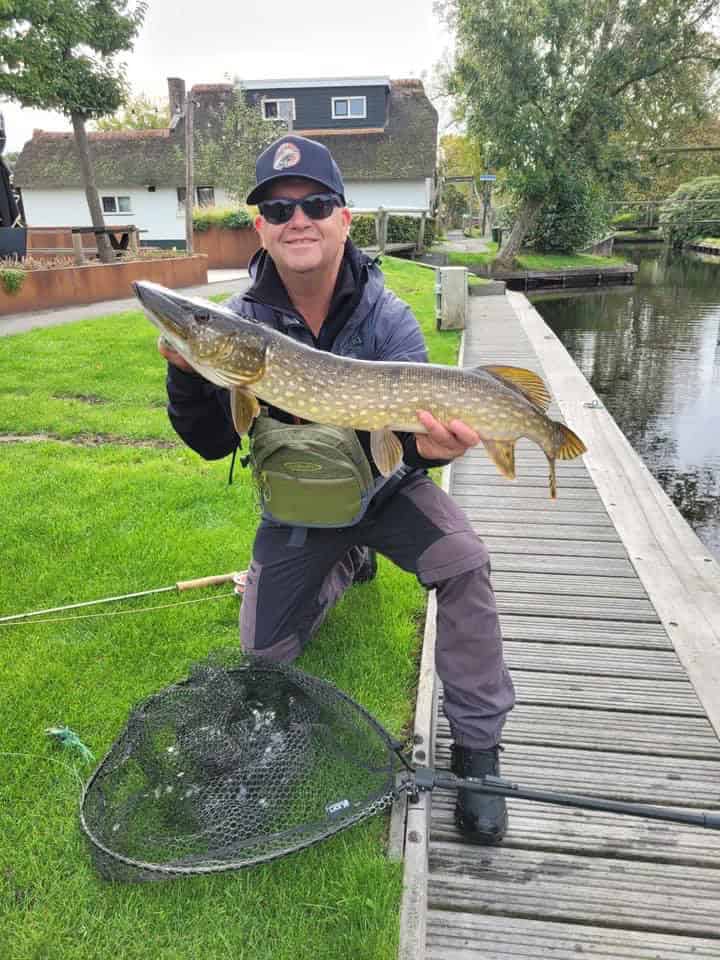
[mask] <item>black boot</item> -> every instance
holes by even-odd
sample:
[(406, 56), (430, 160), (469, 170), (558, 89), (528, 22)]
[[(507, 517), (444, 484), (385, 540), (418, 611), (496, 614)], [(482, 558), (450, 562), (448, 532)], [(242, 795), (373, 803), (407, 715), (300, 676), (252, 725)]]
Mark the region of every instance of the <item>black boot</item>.
[(370, 582), (375, 578), (377, 571), (377, 558), (376, 551), (370, 548), (365, 548), (365, 559), (353, 578), (353, 584), (364, 583)]
[[(459, 789), (455, 809), (455, 821), (464, 838), (469, 842), (481, 844), (499, 844), (507, 831), (507, 812), (505, 798), (501, 796), (470, 791), (466, 789)], [(470, 777), (479, 778), (485, 775), (500, 776), (499, 756), (500, 746), (481, 750), (453, 744), (451, 748), (451, 770), (456, 776), (464, 778)]]

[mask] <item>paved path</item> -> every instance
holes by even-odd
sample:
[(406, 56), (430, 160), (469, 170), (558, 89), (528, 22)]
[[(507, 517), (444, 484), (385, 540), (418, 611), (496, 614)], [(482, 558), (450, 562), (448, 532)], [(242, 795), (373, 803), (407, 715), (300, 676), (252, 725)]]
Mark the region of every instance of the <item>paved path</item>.
[(459, 230), (451, 230), (447, 232), (447, 240), (433, 244), (432, 252), (452, 252), (475, 253), (487, 252), (488, 246), (488, 238), (467, 237)]
[[(24, 332), (40, 327), (47, 327), (138, 309), (139, 305), (135, 297), (125, 299), (105, 301), (90, 304), (0, 316), (0, 335), (10, 335)], [(242, 292), (249, 284), (247, 270), (226, 270), (208, 271), (209, 284), (193, 287), (181, 288), (180, 292), (190, 295), (209, 296), (218, 293), (231, 293)]]

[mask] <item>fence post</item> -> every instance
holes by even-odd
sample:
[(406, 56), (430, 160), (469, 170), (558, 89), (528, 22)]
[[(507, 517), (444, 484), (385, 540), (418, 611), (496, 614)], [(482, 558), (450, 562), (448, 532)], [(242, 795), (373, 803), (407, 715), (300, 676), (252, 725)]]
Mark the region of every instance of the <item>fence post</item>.
[(77, 265), (81, 265), (85, 263), (85, 259), (82, 241), (82, 235), (78, 233), (72, 233), (72, 242), (74, 253), (74, 260)]
[(420, 222), (417, 239), (417, 254), (422, 254), (424, 251), (424, 241), (426, 218), (426, 214), (423, 212), (420, 217)]

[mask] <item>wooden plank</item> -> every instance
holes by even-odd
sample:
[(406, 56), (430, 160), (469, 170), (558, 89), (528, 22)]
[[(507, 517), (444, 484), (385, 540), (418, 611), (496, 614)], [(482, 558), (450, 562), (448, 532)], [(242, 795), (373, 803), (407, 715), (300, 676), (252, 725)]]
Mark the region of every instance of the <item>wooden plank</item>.
[(484, 528), (481, 533), (483, 541), (493, 555), (500, 553), (510, 553), (520, 555), (528, 554), (549, 556), (580, 557), (627, 558), (625, 547), (618, 538), (607, 540), (583, 540), (577, 537), (570, 540), (548, 537), (531, 537), (524, 535), (524, 529), (513, 534), (494, 533)]
[(527, 570), (520, 572), (502, 571), (496, 564), (492, 564), (492, 583), (496, 591), (507, 593), (542, 593), (548, 595), (560, 595), (596, 597), (648, 599), (645, 590), (637, 578), (625, 577), (574, 575)]
[[(474, 473), (458, 474), (454, 477), (451, 491), (454, 499), (475, 489), (488, 498), (504, 497), (514, 503), (517, 499), (546, 500), (548, 496), (547, 477), (538, 477), (536, 481), (533, 477), (518, 478), (509, 483), (502, 477), (498, 476), (496, 480), (490, 476), (484, 477), (481, 484)], [(578, 477), (572, 485), (564, 484), (562, 494), (562, 501), (596, 499), (592, 483), (589, 478)]]
[(473, 521), (472, 526), (484, 540), (493, 537), (507, 538), (512, 537), (522, 538), (555, 539), (562, 541), (576, 540), (600, 542), (621, 543), (613, 525), (597, 526), (574, 524), (518, 522), (518, 517), (511, 520), (490, 521), (485, 519), (479, 522)]
[(464, 506), (465, 512), (473, 523), (497, 523), (509, 518), (515, 523), (535, 526), (546, 525), (555, 526), (575, 524), (590, 527), (604, 528), (617, 536), (606, 512), (598, 513), (578, 511), (575, 505), (570, 509), (554, 510), (554, 505), (538, 507), (534, 509), (523, 510), (514, 508), (511, 510), (485, 505), (481, 499), (478, 503)]
[(617, 558), (574, 557), (566, 556), (552, 556), (524, 553), (519, 555), (507, 554), (499, 551), (492, 555), (492, 568), (493, 574), (499, 573), (542, 572), (550, 574), (583, 575), (592, 575), (598, 577), (621, 577), (632, 578), (636, 576), (634, 569), (628, 560)]
[(546, 371), (564, 414), (582, 435), (590, 451), (584, 460), (623, 540), (629, 547), (629, 553), (716, 730), (720, 734), (720, 565), (713, 559), (638, 457), (609, 414), (598, 401), (594, 393), (557, 338), (525, 298), (510, 294), (509, 300)]
[(518, 615), (505, 612), (500, 615), (503, 636), (507, 639), (580, 644), (596, 644), (606, 646), (633, 646), (645, 649), (673, 649), (663, 625), (653, 623), (600, 621), (578, 618), (560, 618)]
[(515, 641), (506, 639), (504, 643), (504, 654), (507, 665), (513, 670), (522, 670), (611, 677), (629, 677), (675, 681), (687, 684), (687, 676), (674, 651), (670, 650), (655, 651), (611, 648), (584, 645), (546, 644), (538, 642)]
[(453, 499), (464, 509), (473, 508), (484, 504), (493, 509), (515, 511), (542, 510), (550, 515), (563, 514), (567, 512), (583, 512), (600, 513), (607, 516), (607, 512), (599, 498), (592, 495), (591, 491), (583, 489), (572, 489), (563, 491), (564, 496), (554, 501), (548, 500), (546, 487), (526, 487), (509, 491), (496, 486), (484, 486), (479, 488), (456, 486), (453, 491)]
[[(699, 866), (720, 868), (720, 832), (686, 825), (570, 808), (513, 799), (510, 804), (509, 828), (503, 846), (593, 856), (684, 864), (689, 867)], [(462, 843), (454, 821), (454, 799), (449, 796), (438, 795), (438, 802), (433, 804), (432, 842)]]
[(570, 513), (597, 514), (605, 518), (604, 522), (608, 522), (607, 512), (599, 498), (593, 498), (587, 495), (581, 499), (576, 497), (572, 499), (560, 498), (554, 501), (547, 499), (547, 487), (545, 497), (532, 498), (513, 495), (507, 496), (489, 496), (485, 489), (474, 489), (468, 492), (462, 492), (456, 488), (453, 492), (453, 499), (466, 511), (485, 509), (508, 511), (520, 513), (531, 511), (540, 513), (546, 522), (557, 516), (565, 523), (565, 515)]
[(691, 684), (674, 681), (646, 680), (631, 678), (586, 677), (559, 673), (543, 673), (515, 670), (513, 676), (518, 702), (549, 706), (570, 706), (604, 710), (615, 710), (642, 713), (667, 714), (669, 723), (671, 715), (704, 716), (704, 711)]
[(431, 844), (428, 894), (430, 907), (478, 913), (503, 914), (530, 918), (535, 917), (661, 933), (691, 934), (710, 939), (718, 938), (718, 916), (720, 912), (720, 873), (713, 869), (697, 867), (690, 871), (681, 865), (556, 854), (505, 847), (477, 849), (471, 846), (439, 842)]
[(720, 941), (713, 939), (632, 931), (615, 926), (599, 927), (583, 924), (576, 925), (515, 917), (511, 918), (453, 910), (451, 916), (444, 910), (431, 908), (428, 913), (428, 960), (578, 960), (583, 957), (587, 960), (720, 960)]
[[(638, 714), (556, 706), (548, 707), (524, 703), (511, 712), (503, 730), (503, 744), (532, 744), (644, 755), (690, 757), (720, 761), (720, 742), (706, 718), (673, 716), (670, 723), (665, 715)], [(437, 736), (443, 739), (450, 739), (449, 725), (443, 716), (438, 719)]]
[[(453, 468), (453, 492), (457, 485), (463, 487), (470, 486), (488, 490), (498, 488), (513, 492), (528, 489), (541, 491), (544, 498), (548, 497), (547, 469), (527, 469), (511, 481), (501, 475), (493, 468), (481, 469), (463, 463), (463, 460), (457, 460)], [(594, 485), (587, 472), (576, 472), (571, 475), (563, 473), (563, 494), (568, 490), (582, 489), (589, 491), (594, 489)]]
[[(508, 744), (502, 756), (502, 776), (529, 788), (548, 789), (616, 800), (714, 810), (720, 808), (720, 767), (715, 760), (629, 755), (616, 753), (534, 745)], [(449, 741), (438, 740), (436, 758), (437, 767), (449, 767)]]
[[(425, 955), (427, 902), (428, 862), (431, 796), (426, 793), (420, 796), (418, 803), (406, 803), (402, 806), (405, 822), (403, 853), (405, 857), (400, 915), (398, 960), (423, 960)], [(435, 653), (437, 604), (435, 590), (429, 593), (420, 665), (413, 732), (413, 761), (418, 764), (434, 765), (435, 727), (438, 715), (438, 688), (435, 671)], [(442, 488), (447, 492), (450, 481), (450, 467), (445, 467), (442, 474)], [(399, 815), (395, 810), (401, 805), (395, 804), (394, 817)]]
[(627, 598), (612, 598), (597, 596), (552, 596), (542, 593), (510, 593), (502, 591), (496, 591), (497, 608), (505, 613), (559, 617), (563, 616), (615, 620), (654, 622), (658, 619), (653, 605), (647, 600)]

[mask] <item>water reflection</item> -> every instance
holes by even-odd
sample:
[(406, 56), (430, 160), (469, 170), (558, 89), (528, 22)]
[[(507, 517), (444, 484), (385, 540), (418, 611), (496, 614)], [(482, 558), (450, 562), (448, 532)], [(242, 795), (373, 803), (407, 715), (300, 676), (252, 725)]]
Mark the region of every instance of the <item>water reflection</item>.
[(720, 262), (690, 255), (673, 254), (664, 248), (623, 248), (639, 267), (634, 288), (615, 288), (602, 293), (571, 296), (542, 295), (532, 298), (538, 310), (555, 331), (631, 443), (704, 543), (720, 560)]

